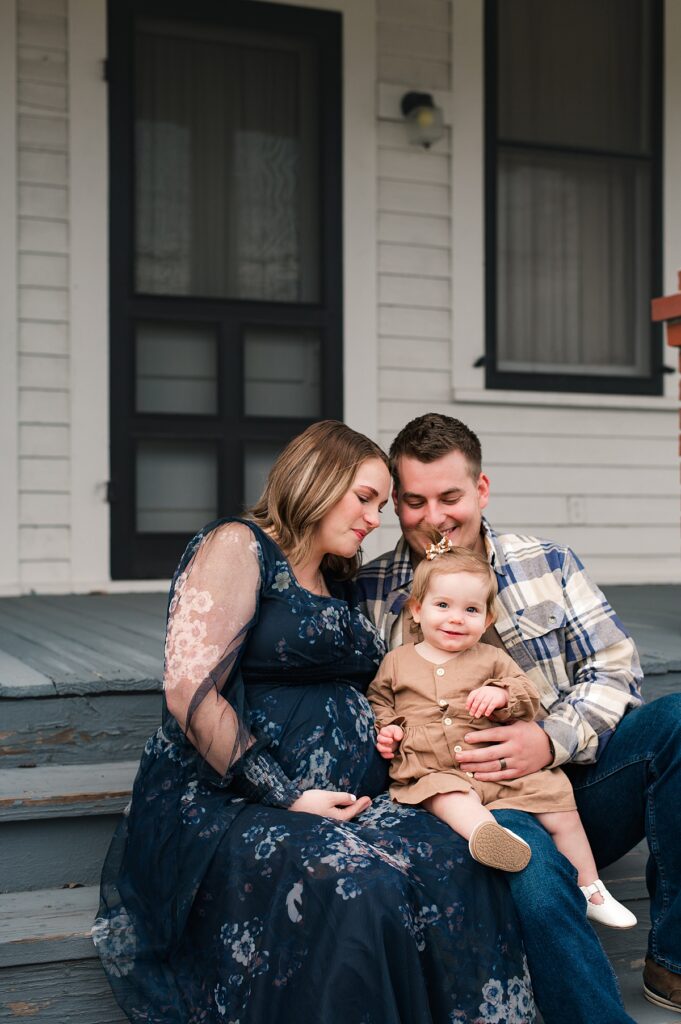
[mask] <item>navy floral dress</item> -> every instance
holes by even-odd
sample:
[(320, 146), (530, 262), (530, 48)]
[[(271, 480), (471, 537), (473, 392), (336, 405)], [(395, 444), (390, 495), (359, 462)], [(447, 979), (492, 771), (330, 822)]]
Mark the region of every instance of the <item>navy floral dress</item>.
[[(324, 598), (301, 589), (280, 549), (256, 527), (232, 520), (209, 527), (191, 542), (171, 589), (166, 669), (166, 697), (185, 727), (165, 708), (163, 726), (146, 743), (130, 806), (113, 840), (103, 874), (101, 905), (92, 934), (117, 999), (131, 1021), (153, 1024), (215, 1022), (230, 1024), (429, 1024), (531, 1024), (535, 1013), (517, 921), (504, 877), (472, 861), (464, 841), (426, 811), (391, 803), (386, 793), (387, 767), (375, 750), (372, 712), (364, 694), (383, 653), (380, 637), (353, 604), (348, 586)], [(285, 809), (297, 793), (312, 787), (372, 795), (372, 807), (352, 821), (342, 822)], [(243, 728), (257, 740), (244, 757)], [(250, 758), (257, 770), (239, 774)]]

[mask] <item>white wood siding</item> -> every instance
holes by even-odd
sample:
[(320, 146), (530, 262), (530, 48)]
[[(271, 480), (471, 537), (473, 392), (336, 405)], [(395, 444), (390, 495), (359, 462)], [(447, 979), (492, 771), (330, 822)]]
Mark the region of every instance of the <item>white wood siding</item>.
[[(484, 349), (482, 157), (482, 3), (478, 0), (297, 0), (303, 5), (342, 10), (344, 18), (344, 174), (346, 419), (387, 445), (407, 420), (430, 409), (461, 417), (480, 434), (493, 487), (489, 515), (497, 527), (544, 535), (572, 544), (601, 582), (677, 581), (681, 572), (678, 548), (678, 466), (674, 378), (666, 378), (667, 400), (485, 392), (483, 371), (472, 366)], [(108, 582), (108, 508), (102, 503), (108, 456), (107, 160), (105, 93), (99, 61), (105, 56), (105, 0), (7, 0), (0, 23), (6, 58), (0, 71), (3, 136), (12, 145), (1, 152), (0, 208), (15, 227), (0, 240), (3, 300), (0, 306), (0, 345), (8, 368), (0, 384), (0, 419), (3, 429), (1, 522), (15, 541), (0, 578), (0, 592), (130, 586)], [(665, 70), (665, 279), (670, 291), (681, 259), (681, 145), (674, 118), (681, 107), (681, 67), (670, 58)], [(398, 98), (409, 90), (430, 91), (445, 111), (446, 136), (427, 152), (408, 144)], [(676, 0), (666, 0), (667, 52), (679, 48), (681, 14)], [(386, 512), (387, 527), (370, 544), (372, 554), (394, 543), (397, 533), (394, 516)]]
[[(381, 402), (395, 401), (402, 410), (399, 417), (406, 421), (410, 401), (445, 403), (450, 396), (451, 324), (451, 177), (449, 128), (441, 141), (427, 151), (409, 145), (398, 101), (387, 111), (380, 106), (377, 124), (378, 166), (378, 291), (379, 391)], [(445, 0), (379, 0), (377, 37), (379, 86), (399, 86), (401, 91), (450, 91), (450, 4)], [(382, 409), (379, 428), (383, 442), (391, 440), (385, 432)]]
[(17, 334), (19, 435), (18, 530), (19, 582), (23, 588), (45, 584), (68, 584), (70, 577), (70, 470), (69, 447), (70, 403), (69, 330), (69, 210), (68, 173), (67, 0), (17, 0), (17, 42), (18, 327)]

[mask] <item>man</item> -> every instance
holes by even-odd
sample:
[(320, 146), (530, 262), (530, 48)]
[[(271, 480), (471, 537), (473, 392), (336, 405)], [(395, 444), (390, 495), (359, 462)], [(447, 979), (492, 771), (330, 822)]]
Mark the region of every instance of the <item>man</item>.
[[(639, 688), (642, 677), (635, 646), (600, 590), (589, 579), (579, 559), (567, 547), (516, 534), (497, 535), (482, 514), (489, 500), (490, 482), (481, 469), (481, 449), (477, 436), (457, 419), (429, 413), (410, 422), (397, 436), (390, 450), (394, 505), (403, 531), (396, 548), (363, 568), (358, 581), (365, 609), (391, 648), (414, 638), (406, 604), (415, 568), (434, 529), (456, 544), (484, 553), (495, 570), (499, 587), (497, 623), (482, 639), (503, 646), (539, 688), (544, 718), (534, 723), (516, 722), (465, 737), (472, 748), (457, 754), (462, 768), (484, 781), (511, 780), (552, 765), (567, 768), (582, 818), (599, 867), (616, 860), (647, 836), (651, 854), (647, 871), (652, 923), (644, 973), (644, 993), (649, 1000), (681, 1014), (681, 695), (670, 695), (643, 707)], [(528, 841), (534, 854), (527, 869), (508, 878), (518, 910), (537, 1002), (548, 1024), (591, 1022), (618, 1024), (631, 1021), (622, 1006), (614, 973), (585, 915), (585, 901), (576, 884), (576, 874), (535, 819), (518, 811), (500, 811), (494, 816)]]

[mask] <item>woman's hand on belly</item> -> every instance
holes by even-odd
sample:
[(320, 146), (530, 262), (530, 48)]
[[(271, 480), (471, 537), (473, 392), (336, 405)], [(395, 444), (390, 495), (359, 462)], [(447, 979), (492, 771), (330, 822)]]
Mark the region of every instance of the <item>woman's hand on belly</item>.
[(357, 798), (353, 794), (316, 789), (305, 790), (290, 806), (288, 810), (307, 813), (344, 821), (350, 820), (364, 811), (371, 805), (371, 798), (364, 796)]

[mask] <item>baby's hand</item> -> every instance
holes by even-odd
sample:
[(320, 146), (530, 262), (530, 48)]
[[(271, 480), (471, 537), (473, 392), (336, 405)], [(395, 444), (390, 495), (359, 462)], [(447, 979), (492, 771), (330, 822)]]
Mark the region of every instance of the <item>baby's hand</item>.
[(490, 717), (498, 709), (505, 707), (508, 702), (508, 696), (504, 689), (496, 686), (484, 685), (471, 691), (465, 705), (473, 718)]
[(381, 728), (378, 733), (376, 745), (378, 751), (383, 758), (388, 759), (393, 759), (398, 745), (404, 737), (404, 731), (400, 726), (393, 724)]

